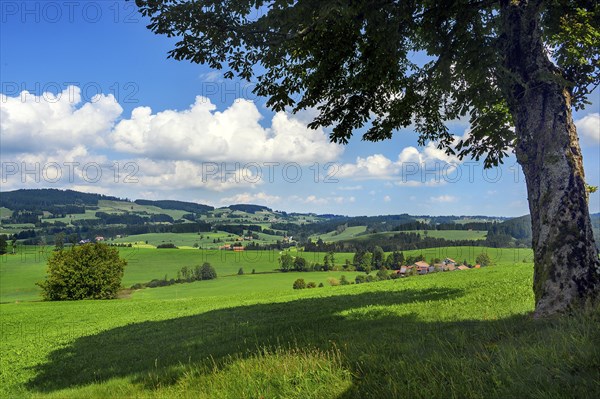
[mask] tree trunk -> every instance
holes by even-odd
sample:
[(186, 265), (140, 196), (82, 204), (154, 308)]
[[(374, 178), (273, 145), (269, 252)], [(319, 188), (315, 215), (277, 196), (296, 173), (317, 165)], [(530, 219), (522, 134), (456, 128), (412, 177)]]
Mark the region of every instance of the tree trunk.
[(575, 309), (597, 304), (600, 296), (600, 264), (591, 226), (580, 146), (571, 112), (570, 93), (560, 76), (560, 72), (550, 61), (543, 45), (539, 23), (539, 9), (541, 1), (521, 1), (502, 1), (502, 42), (504, 53), (504, 79), (508, 78), (509, 84), (502, 86), (514, 120), (517, 138), (516, 155), (525, 175), (533, 230), (535, 317), (567, 312)]

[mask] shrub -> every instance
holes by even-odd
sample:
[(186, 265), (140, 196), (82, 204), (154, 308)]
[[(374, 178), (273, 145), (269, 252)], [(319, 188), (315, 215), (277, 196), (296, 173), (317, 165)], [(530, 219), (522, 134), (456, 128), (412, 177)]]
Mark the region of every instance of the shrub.
[(255, 269), (252, 269), (252, 274), (256, 274), (256, 273)]
[(346, 277), (345, 275), (342, 275), (339, 282), (341, 286), (342, 285), (349, 285), (350, 283)]
[(210, 263), (206, 262), (202, 265), (202, 266), (200, 270), (201, 275), (201, 279), (204, 280), (216, 279), (217, 278), (217, 274), (215, 270), (211, 265)]
[(390, 274), (390, 279), (398, 279), (402, 276), (398, 273), (395, 272)]
[(243, 275), (244, 273), (244, 272), (243, 268), (239, 267), (241, 268), (239, 269), (237, 274), (239, 275)]
[(314, 282), (309, 282), (306, 287), (309, 288), (314, 288), (316, 287), (316, 283)]
[(362, 275), (357, 275), (355, 279), (355, 283), (358, 284), (364, 283), (366, 279), (365, 276), (365, 275), (360, 274)]
[(340, 281), (338, 279), (331, 277), (327, 279), (328, 283), (332, 286), (336, 286), (340, 285)]
[(324, 285), (321, 281), (321, 283), (319, 283), (318, 287), (324, 287)]
[(53, 252), (48, 261), (47, 276), (45, 281), (37, 283), (42, 289), (42, 296), (46, 300), (114, 299), (121, 286), (121, 282), (127, 261), (120, 258), (118, 250), (105, 244), (95, 243), (72, 247), (70, 250), (64, 250)]
[(366, 278), (365, 282), (366, 281), (368, 283), (375, 281), (375, 278), (371, 275), (367, 275)]
[(475, 261), (476, 263), (481, 265), (482, 267), (492, 265), (493, 262), (492, 261), (490, 257), (487, 253), (480, 253), (477, 257)]
[(159, 244), (157, 247), (157, 249), (178, 249), (178, 247), (174, 245), (176, 244), (170, 243), (165, 243), (163, 244)]
[(306, 284), (304, 280), (305, 279), (299, 279), (295, 280), (293, 284), (293, 289), (302, 289), (306, 288)]
[(377, 272), (376, 276), (378, 280), (388, 280), (390, 277), (386, 269), (384, 267)]

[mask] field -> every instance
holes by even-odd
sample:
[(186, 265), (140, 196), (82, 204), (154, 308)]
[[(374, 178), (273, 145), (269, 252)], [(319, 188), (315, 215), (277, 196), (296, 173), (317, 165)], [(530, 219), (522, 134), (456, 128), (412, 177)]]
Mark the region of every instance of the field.
[(399, 233), (418, 233), (423, 237), (442, 238), (448, 240), (485, 240), (488, 231), (451, 230), (428, 230), (426, 234), (423, 230), (401, 231), (396, 231), (379, 233), (365, 234), (366, 226), (354, 226), (346, 228), (342, 233), (330, 232), (325, 234), (315, 235), (310, 237), (314, 242), (320, 238), (326, 242), (349, 241), (358, 240), (356, 241), (371, 240), (384, 240)]
[(316, 241), (320, 238), (326, 242), (335, 242), (343, 240), (347, 240), (355, 237), (365, 232), (366, 230), (366, 226), (354, 226), (348, 227), (342, 232), (338, 233), (334, 231), (324, 234), (320, 234), (314, 235), (310, 237), (312, 241)]
[[(258, 273), (273, 273), (262, 277), (256, 286), (290, 288), (295, 278), (289, 277), (292, 273), (274, 273), (279, 268), (278, 259), (280, 255), (278, 251), (253, 251), (239, 252), (212, 250), (133, 248), (119, 248), (122, 257), (128, 261), (123, 280), (123, 285), (128, 288), (134, 284), (147, 282), (153, 279), (175, 278), (178, 270), (185, 266), (192, 267), (207, 262), (212, 264), (220, 277), (219, 281), (226, 281), (227, 275), (236, 277), (240, 267), (249, 275), (253, 269)], [(40, 289), (34, 284), (44, 279), (47, 259), (53, 249), (49, 247), (22, 247), (17, 255), (0, 255), (0, 302), (9, 302), (39, 300)], [(223, 290), (215, 289), (224, 295), (235, 294), (239, 288), (244, 290), (242, 279), (233, 280)], [(301, 255), (310, 262), (322, 262), (325, 253), (302, 253)], [(352, 259), (352, 254), (336, 254), (336, 264), (343, 264), (346, 259)], [(316, 272), (316, 276), (321, 278), (315, 282), (326, 282), (328, 275)], [(187, 289), (181, 285), (177, 285), (178, 289)], [(207, 281), (201, 287), (210, 286)], [(354, 277), (355, 273), (346, 276)]]
[[(0, 307), (1, 335), (0, 346), (0, 396), (8, 398), (82, 398), (130, 397), (149, 398), (335, 398), (454, 397), (477, 398), (500, 397), (597, 397), (600, 393), (600, 316), (599, 312), (551, 320), (533, 320), (529, 314), (533, 310), (531, 250), (487, 250), (497, 265), (486, 268), (347, 286), (334, 286), (296, 291), (290, 285), (298, 277), (317, 282), (345, 274), (351, 279), (356, 273), (268, 273), (276, 267), (277, 257), (263, 251), (260, 259), (224, 258), (215, 251), (136, 249), (122, 248), (122, 255), (130, 258), (125, 280), (129, 282), (169, 274), (185, 263), (195, 264), (203, 258), (214, 264), (220, 277), (215, 280), (140, 290), (123, 299), (107, 301), (1, 303)], [(4, 255), (0, 277), (3, 298), (16, 298), (28, 280), (43, 277), (44, 264), (41, 255), (37, 260)], [(427, 251), (426, 258), (447, 256), (471, 261), (483, 248), (465, 247), (406, 252), (408, 256)], [(235, 275), (242, 263), (247, 275)], [(259, 274), (249, 274), (253, 267)]]
[[(235, 243), (238, 236), (226, 232), (220, 231), (218, 232), (190, 233), (150, 233), (146, 234), (132, 235), (112, 240), (111, 242), (118, 243), (128, 243), (137, 244), (146, 242), (150, 245), (155, 246), (166, 243), (172, 243), (179, 247), (186, 247), (191, 248), (196, 244), (205, 249), (216, 249), (222, 245)], [(283, 237), (279, 236), (270, 235), (262, 233), (258, 233), (259, 238), (252, 241), (260, 245), (274, 243), (278, 240), (282, 240)], [(244, 246), (251, 241), (243, 241), (241, 242)], [(220, 240), (215, 243), (214, 240)]]

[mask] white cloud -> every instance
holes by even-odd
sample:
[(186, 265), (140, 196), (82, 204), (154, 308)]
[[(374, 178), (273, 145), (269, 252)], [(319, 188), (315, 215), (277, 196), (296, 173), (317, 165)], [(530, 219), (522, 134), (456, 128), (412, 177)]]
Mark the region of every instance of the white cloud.
[(450, 195), (440, 195), (442, 196), (432, 197), (429, 198), (430, 202), (437, 203), (446, 203), (455, 202), (459, 199), (457, 197)]
[(100, 147), (106, 146), (105, 138), (123, 110), (112, 94), (106, 95), (98, 94), (89, 101), (82, 105), (81, 89), (74, 86), (69, 86), (62, 92), (55, 95), (50, 93), (44, 93), (38, 96), (25, 91), (16, 97), (9, 97), (0, 93), (0, 118), (2, 122), (0, 129), (2, 140), (2, 153), (9, 153), (47, 151), (71, 148), (81, 145)]
[(451, 174), (462, 161), (455, 156), (446, 154), (445, 151), (437, 148), (435, 143), (430, 142), (420, 150), (413, 146), (405, 147), (400, 153), (396, 161), (393, 161), (381, 154), (376, 154), (363, 158), (358, 156), (355, 163), (345, 164), (341, 165), (336, 177), (359, 179), (378, 179), (382, 180), (389, 179), (398, 179), (402, 177), (402, 183), (404, 184), (415, 179), (423, 180), (423, 178), (431, 175), (432, 171), (439, 177), (435, 179), (438, 184), (442, 174)]
[(355, 164), (342, 164), (336, 176), (337, 177), (368, 178), (389, 178), (393, 175), (398, 173), (398, 165), (394, 164), (391, 160), (381, 154), (375, 154), (365, 158), (357, 157)]
[(338, 190), (347, 191), (356, 191), (364, 189), (362, 188), (364, 187), (360, 185), (357, 185), (353, 186), (345, 186), (337, 187)]
[(384, 196), (383, 201), (385, 202), (389, 202), (391, 201), (391, 197), (389, 195), (385, 195), (387, 196)]
[(596, 144), (600, 143), (600, 113), (592, 113), (587, 115), (582, 118), (575, 121), (576, 126), (579, 134), (583, 141), (592, 144)]
[(330, 143), (322, 129), (312, 130), (296, 118), (280, 111), (274, 115), (269, 128), (264, 128), (259, 122), (263, 118), (253, 102), (245, 100), (237, 100), (229, 108), (219, 113), (209, 99), (199, 96), (189, 109), (183, 111), (167, 110), (153, 114), (149, 107), (139, 107), (133, 110), (131, 118), (120, 121), (116, 126), (112, 135), (114, 146), (118, 151), (162, 159), (176, 159), (222, 161), (273, 162), (295, 162), (306, 164), (317, 161), (326, 162), (336, 159), (343, 151), (341, 146)]
[(220, 192), (232, 189), (238, 189), (246, 187), (254, 187), (258, 185), (263, 184), (263, 180), (257, 175), (254, 169), (241, 167), (232, 169), (227, 171), (222, 169), (207, 169), (206, 165), (197, 162), (187, 161), (174, 161), (164, 160), (156, 161), (145, 158), (135, 161), (139, 171), (139, 182), (143, 187), (166, 190), (171, 189), (197, 188)]
[(278, 203), (281, 201), (281, 197), (276, 195), (270, 195), (266, 193), (262, 192), (256, 193), (249, 193), (245, 192), (245, 193), (238, 194), (228, 197), (223, 198), (219, 201), (224, 204), (255, 203), (266, 204), (268, 205)]
[(403, 180), (394, 182), (394, 185), (402, 187), (436, 187), (441, 186), (447, 184), (447, 181), (442, 178), (434, 178), (436, 179), (425, 180), (427, 181), (413, 180)]
[(223, 76), (222, 72), (218, 71), (208, 71), (210, 72), (203, 73), (199, 75), (200, 80), (211, 83), (218, 82), (222, 82), (223, 80)]

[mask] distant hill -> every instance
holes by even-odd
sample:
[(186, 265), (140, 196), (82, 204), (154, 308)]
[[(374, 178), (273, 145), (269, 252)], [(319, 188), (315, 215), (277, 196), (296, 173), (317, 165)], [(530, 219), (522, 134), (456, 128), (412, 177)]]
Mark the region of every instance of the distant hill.
[(158, 201), (148, 200), (139, 199), (134, 201), (136, 204), (146, 206), (155, 206), (164, 209), (177, 210), (181, 210), (192, 213), (202, 213), (209, 212), (215, 209), (214, 207), (207, 205), (200, 204), (191, 202), (187, 202), (174, 200), (156, 200)]
[(272, 212), (272, 209), (269, 208), (265, 206), (246, 204), (234, 204), (236, 205), (232, 205), (228, 206), (228, 208), (234, 211), (240, 211), (248, 213), (253, 214), (257, 212), (264, 211)]
[(36, 210), (42, 208), (52, 207), (64, 205), (80, 205), (97, 206), (99, 200), (108, 200), (121, 201), (122, 199), (116, 197), (99, 194), (86, 193), (70, 190), (48, 189), (20, 189), (15, 191), (3, 192), (0, 195), (0, 207), (5, 207), (13, 210)]

